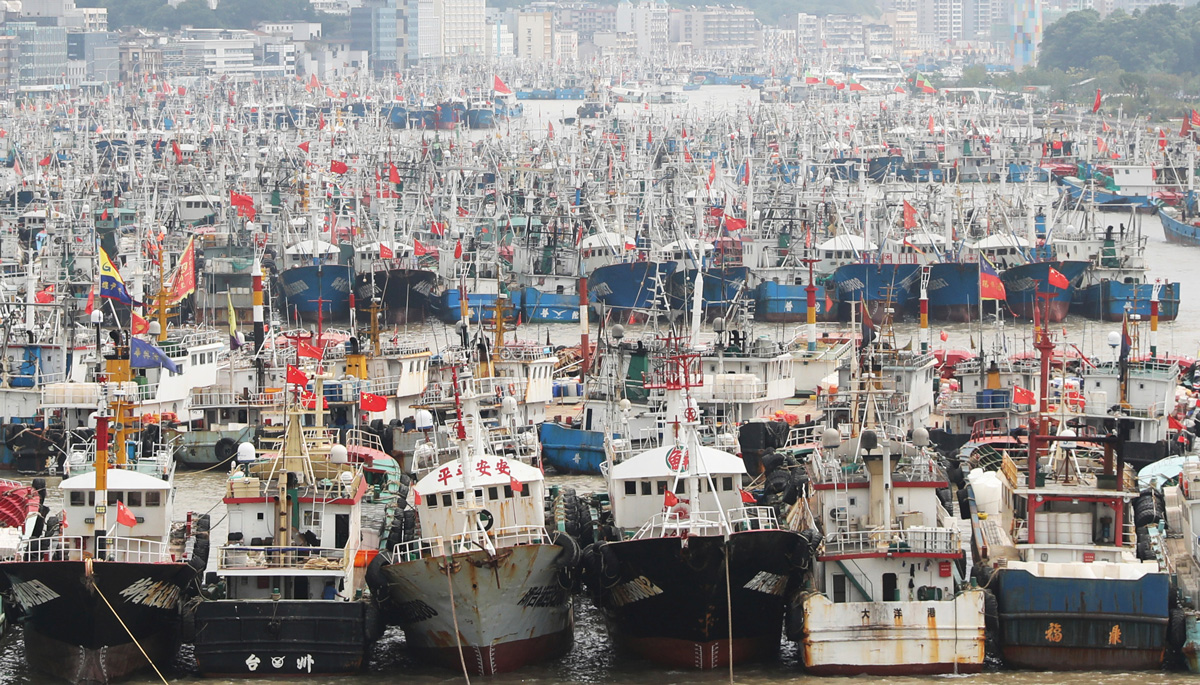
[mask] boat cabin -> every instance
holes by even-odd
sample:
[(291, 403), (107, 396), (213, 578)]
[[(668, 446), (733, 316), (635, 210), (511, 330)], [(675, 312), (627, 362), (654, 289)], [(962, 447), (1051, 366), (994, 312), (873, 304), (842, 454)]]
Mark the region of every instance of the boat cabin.
[(615, 526), (624, 531), (636, 531), (664, 510), (666, 494), (669, 490), (678, 497), (679, 503), (673, 507), (683, 517), (679, 507), (685, 507), (696, 516), (703, 512), (725, 512), (742, 507), (741, 488), (746, 469), (742, 459), (722, 450), (701, 446), (699, 450), (699, 461), (696, 465), (698, 502), (687, 502), (685, 481), (689, 478), (689, 449), (673, 444), (668, 444), (642, 452), (611, 467), (609, 479)]

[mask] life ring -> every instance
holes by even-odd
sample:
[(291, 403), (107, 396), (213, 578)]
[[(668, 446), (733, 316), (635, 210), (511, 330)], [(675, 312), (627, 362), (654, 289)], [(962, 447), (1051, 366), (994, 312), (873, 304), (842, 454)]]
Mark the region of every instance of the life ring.
[(483, 529), (486, 532), (490, 531), (494, 525), (494, 518), (490, 511), (485, 508), (478, 513), (478, 519), (484, 522)]
[(510, 396), (516, 396), (516, 389), (515, 384), (511, 383), (508, 386), (508, 392)]
[(670, 507), (667, 510), (669, 515), (677, 515), (680, 519), (688, 517), (690, 513), (690, 507), (687, 502), (680, 501)]

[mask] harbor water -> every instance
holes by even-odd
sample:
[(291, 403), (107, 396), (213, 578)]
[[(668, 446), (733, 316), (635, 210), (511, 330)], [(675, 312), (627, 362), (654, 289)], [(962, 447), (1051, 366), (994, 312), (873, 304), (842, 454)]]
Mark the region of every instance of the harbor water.
[[(669, 671), (616, 651), (608, 637), (600, 614), (585, 595), (576, 598), (574, 646), (569, 654), (556, 662), (530, 666), (517, 672), (486, 679), (492, 683), (728, 683), (728, 672)], [(1197, 356), (1200, 334), (1200, 249), (1167, 244), (1156, 216), (1140, 218), (1142, 232), (1147, 238), (1146, 260), (1150, 277), (1181, 282), (1182, 292), (1178, 320), (1160, 325), (1157, 345), (1160, 353)], [(374, 646), (367, 671), (354, 677), (320, 678), (320, 682), (357, 684), (462, 682), (461, 674), (417, 662), (406, 650), (402, 633), (394, 627)], [(1195, 677), (1186, 673), (1040, 673), (997, 671), (970, 677), (980, 685), (1122, 685), (1135, 676), (1142, 685), (1188, 683)], [(1029, 352), (1026, 332), (1030, 324), (1007, 319), (1008, 336), (997, 336), (991, 317), (982, 322), (948, 324), (933, 322), (931, 336), (933, 347), (991, 349), (996, 338), (1006, 354)], [(185, 472), (178, 474), (175, 512), (212, 512), (214, 541), (225, 539), (224, 505), (218, 501), (227, 474), (220, 469), (207, 472)], [(796, 645), (784, 641), (777, 661), (737, 667), (733, 679), (746, 684), (836, 682), (843, 680), (805, 676)], [(715, 87), (693, 92), (689, 103), (669, 106), (655, 105), (647, 117), (686, 117), (689, 109), (724, 107), (735, 117), (757, 94), (737, 87)], [(1108, 342), (1110, 332), (1120, 330), (1121, 324), (1091, 321), (1072, 314), (1061, 325), (1065, 338), (1085, 354), (1107, 360), (1116, 354)], [(526, 101), (526, 117), (510, 131), (450, 135), (544, 135), (549, 123), (566, 136), (571, 130), (559, 127), (561, 118), (574, 115), (562, 102)], [(30, 671), (24, 660), (19, 628), (0, 639), (0, 685), (23, 685), (47, 682), (46, 678)], [(579, 341), (579, 327), (565, 323), (523, 326), (517, 334), (523, 339), (548, 340), (556, 345), (576, 345)], [(432, 323), (394, 329), (397, 337), (427, 341), (435, 347), (455, 338), (453, 327)], [(163, 676), (171, 683), (204, 682), (194, 673), (189, 651), (185, 648), (176, 662), (165, 666)], [(548, 483), (591, 492), (603, 487), (602, 478), (553, 476)], [(756, 324), (752, 334), (785, 341), (797, 330), (795, 324)], [(896, 323), (896, 343), (901, 347), (918, 337), (917, 323), (907, 320)], [(161, 682), (152, 671), (128, 682), (141, 684)], [(52, 512), (60, 506), (55, 479), (50, 479)], [(945, 678), (891, 678), (898, 682), (945, 682)], [(1130, 218), (1126, 215), (1101, 215), (1115, 225)], [(246, 683), (277, 682), (263, 679), (236, 681)], [(969, 184), (961, 192), (972, 192)]]

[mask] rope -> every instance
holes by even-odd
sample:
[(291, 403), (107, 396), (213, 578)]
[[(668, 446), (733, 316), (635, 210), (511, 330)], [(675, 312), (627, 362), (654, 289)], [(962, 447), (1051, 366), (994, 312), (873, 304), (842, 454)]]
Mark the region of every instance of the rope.
[(733, 652), (734, 648), (733, 639), (733, 619), (731, 593), (729, 561), (730, 551), (729, 540), (726, 536), (724, 561), (725, 567), (725, 582), (726, 588), (729, 653), (727, 659), (728, 659), (729, 681), (731, 685), (734, 683), (733, 658)]
[(467, 685), (470, 685), (469, 673), (467, 667), (459, 628), (457, 619), (456, 604), (451, 576), (451, 567), (452, 561), (447, 558), (445, 568), (447, 579), (452, 615), (455, 631), (456, 641), (464, 677)]
[(122, 627), (161, 680), (164, 685), (170, 685), (158, 668), (154, 663), (136, 638), (116, 611), (97, 585), (93, 585), (97, 593), (112, 612)]

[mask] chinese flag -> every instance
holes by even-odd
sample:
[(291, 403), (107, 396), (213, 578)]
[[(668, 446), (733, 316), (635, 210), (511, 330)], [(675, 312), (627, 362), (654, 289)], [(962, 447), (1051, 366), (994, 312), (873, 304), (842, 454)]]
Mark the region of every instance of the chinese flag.
[(380, 412), (385, 410), (388, 402), (384, 396), (363, 392), (360, 396), (360, 405), (363, 410), (370, 412)]
[(93, 286), (89, 291), (85, 309), (85, 314), (90, 315), (94, 309), (95, 293), (95, 287)]
[(116, 505), (117, 513), (117, 524), (129, 527), (137, 526), (137, 522), (136, 518), (124, 503), (118, 500)]
[(463, 249), (462, 245), (461, 240), (457, 240), (456, 242), (454, 254), (455, 259), (461, 259), (463, 253)]
[(310, 141), (304, 141), (298, 145), (299, 149), (307, 153), (309, 152), (310, 148)]
[(510, 486), (513, 492), (519, 493), (523, 492), (524, 488), (523, 483), (515, 478), (514, 476), (510, 475)]
[(677, 497), (674, 493), (667, 489), (664, 496), (664, 507), (668, 507), (667, 508), (675, 506), (679, 501)]
[(41, 160), (40, 160), (38, 164), (43, 167), (48, 166), (51, 164), (52, 155), (49, 154)]
[(1095, 97), (1092, 109), (1092, 112), (1095, 113), (1100, 109), (1101, 105), (1102, 96), (1101, 89), (1098, 88)]
[(428, 251), (426, 247), (419, 242), (419, 240), (414, 239), (414, 254), (417, 256), (421, 256), (426, 255)]
[(1058, 271), (1052, 267), (1049, 267), (1048, 274), (1048, 283), (1053, 286), (1066, 289), (1070, 283), (1066, 277)]
[(903, 200), (903, 224), (905, 229), (912, 229), (917, 226), (916, 215), (916, 210), (907, 200)]
[(753, 494), (742, 489), (740, 492), (741, 502), (748, 504), (755, 504), (757, 501)]
[(55, 284), (51, 284), (42, 290), (36, 293), (35, 298), (35, 302), (42, 304), (52, 303), (53, 299), (53, 295), (55, 288)]
[(147, 320), (140, 316), (135, 312), (131, 312), (131, 331), (133, 335), (139, 335), (147, 332), (149, 328)]
[(298, 341), (297, 346), (298, 357), (305, 358), (321, 359), (323, 356), (322, 352), (315, 347), (303, 341)]
[(286, 379), (286, 383), (306, 386), (309, 380), (307, 376), (302, 370), (295, 366), (290, 364), (287, 366)]
[(414, 503), (417, 505), (421, 505), (423, 501), (422, 494), (414, 489), (412, 490), (414, 497)]
[(331, 160), (329, 172), (340, 174), (345, 174), (348, 170), (348, 166), (344, 162), (337, 160)]
[(398, 170), (394, 163), (389, 163), (389, 168), (388, 172), (389, 176), (389, 183), (393, 184), (393, 185), (401, 183), (401, 179), (399, 175)]
[(1013, 402), (1017, 404), (1033, 405), (1036, 401), (1035, 393), (1032, 390), (1026, 389), (1016, 384), (1013, 389)]

